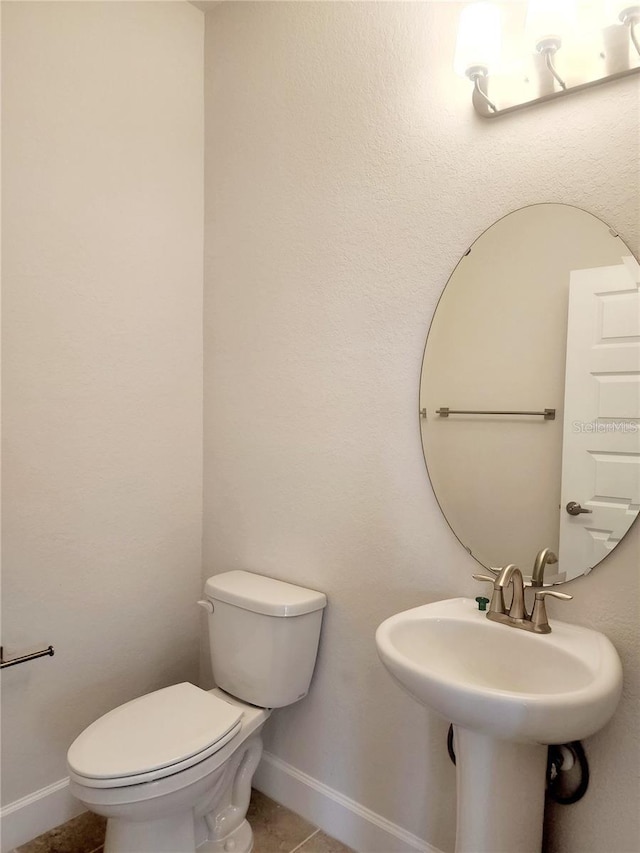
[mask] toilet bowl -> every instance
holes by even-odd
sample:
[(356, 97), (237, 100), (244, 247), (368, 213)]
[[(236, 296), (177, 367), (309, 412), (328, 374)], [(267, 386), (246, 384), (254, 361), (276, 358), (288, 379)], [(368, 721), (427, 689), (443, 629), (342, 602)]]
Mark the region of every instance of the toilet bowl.
[[(188, 682), (152, 693), (124, 705), (96, 721), (73, 743), (68, 755), (71, 793), (94, 812), (108, 818), (105, 846), (106, 853), (175, 853), (200, 849), (205, 853), (227, 850), (242, 853), (251, 849), (251, 834), (245, 819), (251, 791), (251, 780), (262, 753), (260, 730), (271, 712), (238, 702), (217, 689), (206, 692)], [(213, 742), (200, 749), (192, 733), (196, 726), (200, 711), (200, 743)], [(166, 750), (166, 738), (159, 736), (163, 728), (172, 733), (172, 750)], [(147, 737), (141, 749), (133, 741), (136, 733)], [(211, 714), (209, 730), (203, 725), (207, 714)]]
[[(324, 594), (245, 572), (231, 572), (209, 578), (205, 590), (213, 673), (220, 686), (208, 692), (186, 682), (164, 688), (131, 701), (105, 714), (76, 737), (67, 754), (71, 793), (91, 810), (108, 818), (104, 853), (250, 853), (254, 840), (246, 817), (251, 791), (251, 781), (262, 754), (261, 730), (273, 707), (287, 705), (307, 694), (315, 662), (325, 598)], [(227, 692), (230, 683), (235, 695)]]

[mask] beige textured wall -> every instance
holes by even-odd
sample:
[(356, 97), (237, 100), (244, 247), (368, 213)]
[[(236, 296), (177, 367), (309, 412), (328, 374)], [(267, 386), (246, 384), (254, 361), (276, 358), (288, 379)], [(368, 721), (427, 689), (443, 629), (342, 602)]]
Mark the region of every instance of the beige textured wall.
[(197, 618), (193, 604), (201, 586), (202, 142), (203, 14), (187, 3), (2, 3), (4, 425), (3, 640), (8, 656), (52, 643), (56, 656), (2, 672), (2, 779), (5, 804), (66, 776), (65, 751), (78, 732), (98, 715), (125, 700), (173, 682), (197, 676)]
[[(204, 574), (243, 567), (322, 589), (330, 597), (315, 680), (307, 700), (272, 716), (266, 738), (268, 751), (448, 852), (454, 845), (454, 774), (445, 747), (447, 725), (402, 694), (377, 661), (373, 638), (376, 625), (389, 614), (438, 598), (479, 592), (471, 576), (478, 566), (455, 539), (439, 511), (424, 471), (417, 414), (419, 374), (426, 331), (440, 293), (460, 255), (493, 220), (522, 205), (552, 200), (584, 207), (613, 225), (636, 254), (639, 248), (638, 171), (638, 82), (634, 78), (495, 121), (485, 123), (472, 113), (468, 83), (452, 76), (456, 9), (445, 3), (223, 3), (207, 14), (206, 60), (205, 459)], [(568, 853), (628, 853), (639, 848), (638, 581), (638, 526), (602, 567), (570, 585), (576, 599), (562, 608), (563, 618), (604, 630), (618, 646), (625, 666), (625, 695), (614, 722), (586, 744), (593, 774), (589, 794), (575, 807), (551, 809), (547, 850)]]

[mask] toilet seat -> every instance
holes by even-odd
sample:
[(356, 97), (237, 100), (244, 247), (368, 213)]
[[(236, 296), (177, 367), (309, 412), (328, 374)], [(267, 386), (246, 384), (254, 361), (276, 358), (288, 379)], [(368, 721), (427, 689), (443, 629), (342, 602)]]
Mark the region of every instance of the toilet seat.
[(87, 728), (72, 744), (68, 753), (68, 765), (72, 779), (90, 788), (116, 788), (164, 778), (201, 762), (218, 751), (238, 734), (242, 725), (243, 709), (187, 682), (156, 691), (126, 703), (104, 715)]

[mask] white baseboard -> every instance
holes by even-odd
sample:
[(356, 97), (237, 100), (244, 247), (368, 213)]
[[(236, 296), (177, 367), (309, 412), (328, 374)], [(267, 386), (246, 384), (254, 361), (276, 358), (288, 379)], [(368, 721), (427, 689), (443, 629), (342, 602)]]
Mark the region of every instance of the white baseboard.
[(69, 779), (65, 778), (9, 804), (0, 810), (0, 833), (2, 853), (10, 853), (14, 848), (71, 819), (86, 810), (69, 792)]
[[(416, 836), (276, 757), (265, 752), (253, 780), (254, 787), (311, 822), (333, 837), (360, 853), (443, 853)], [(69, 779), (65, 778), (5, 806), (0, 812), (1, 853), (9, 853), (18, 846), (82, 813), (86, 809), (69, 793)]]
[(443, 853), (416, 836), (267, 752), (265, 752), (252, 782), (255, 788), (305, 818), (328, 834), (360, 853)]

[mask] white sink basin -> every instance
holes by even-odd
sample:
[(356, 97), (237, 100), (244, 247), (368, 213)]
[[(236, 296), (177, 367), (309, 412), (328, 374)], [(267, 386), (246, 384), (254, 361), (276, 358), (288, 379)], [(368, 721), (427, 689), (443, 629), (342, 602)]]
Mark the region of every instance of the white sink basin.
[(552, 633), (544, 635), (533, 634), (488, 620), (471, 599), (457, 598), (426, 605), (397, 614), (382, 623), (376, 632), (376, 643), (381, 660), (397, 682), (421, 703), (433, 709), (455, 725), (503, 740), (543, 744), (559, 744), (581, 739), (597, 732), (613, 715), (621, 693), (622, 671), (618, 654), (608, 638), (593, 630), (557, 621), (552, 622)]

